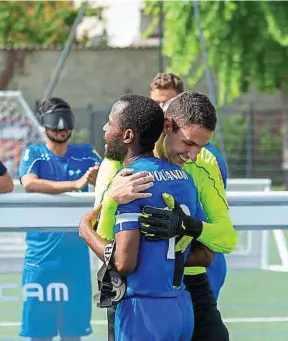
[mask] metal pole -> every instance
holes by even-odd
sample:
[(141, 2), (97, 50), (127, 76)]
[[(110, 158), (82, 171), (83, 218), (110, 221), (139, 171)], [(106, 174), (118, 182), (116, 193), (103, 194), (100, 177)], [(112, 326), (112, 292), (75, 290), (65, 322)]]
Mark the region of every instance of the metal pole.
[(87, 108), (87, 109), (89, 112), (89, 143), (95, 146), (95, 135), (94, 131), (96, 123), (95, 118), (96, 120), (96, 114), (92, 105), (90, 103)]
[[(205, 69), (205, 75), (207, 86), (208, 86), (209, 96), (212, 103), (216, 108), (217, 104), (217, 100), (215, 87), (210, 67), (209, 65), (207, 52), (205, 40), (201, 24), (201, 20), (199, 8), (197, 0), (193, 0), (193, 6), (195, 14), (197, 27), (199, 31), (199, 38), (201, 50), (202, 58), (204, 63)], [(218, 121), (216, 126), (216, 130), (217, 140), (219, 144), (219, 148), (224, 158), (226, 159), (225, 150), (225, 146), (222, 131), (222, 126), (220, 121), (218, 117)]]
[(60, 76), (61, 73), (63, 69), (71, 48), (76, 34), (76, 30), (78, 25), (82, 20), (85, 14), (87, 7), (88, 1), (81, 2), (82, 3), (76, 18), (74, 22), (66, 42), (63, 50), (57, 63), (56, 67), (55, 67), (49, 83), (44, 95), (44, 99), (50, 98), (52, 95), (59, 80)]
[(159, 1), (159, 13), (158, 24), (159, 38), (159, 42), (158, 61), (158, 69), (160, 73), (164, 72), (164, 63), (162, 51), (163, 47), (163, 43), (164, 27), (164, 16), (163, 1)]

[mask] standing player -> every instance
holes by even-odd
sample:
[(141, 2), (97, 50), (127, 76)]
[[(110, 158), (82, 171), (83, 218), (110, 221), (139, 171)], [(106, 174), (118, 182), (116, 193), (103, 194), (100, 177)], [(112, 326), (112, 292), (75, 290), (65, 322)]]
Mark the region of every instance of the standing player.
[[(173, 73), (158, 73), (151, 82), (150, 87), (150, 97), (152, 98), (160, 104), (165, 112), (175, 97), (184, 91), (184, 84), (182, 79)], [(206, 269), (210, 287), (217, 302), (220, 291), (225, 281), (227, 269), (225, 257), (223, 253), (219, 252), (215, 252), (211, 265)], [(223, 157), (219, 151), (212, 143), (207, 143), (199, 154), (196, 163), (205, 158), (207, 160), (216, 168), (219, 167), (225, 189), (226, 189), (227, 177), (227, 166)], [(190, 289), (189, 290), (194, 292), (194, 297), (204, 296), (204, 292), (208, 293), (210, 290), (208, 287), (205, 275), (201, 275), (200, 272), (204, 272), (204, 269), (194, 268), (190, 267), (185, 269), (185, 282)], [(198, 214), (203, 213), (197, 217), (203, 221), (207, 221), (205, 213), (198, 210)], [(194, 303), (201, 311), (201, 304), (195, 302), (195, 298)], [(197, 328), (198, 324), (196, 322), (194, 335), (197, 335)], [(203, 282), (203, 286), (199, 285), (199, 282)], [(202, 294), (200, 295), (201, 288), (203, 288)], [(221, 331), (224, 327), (219, 327)], [(210, 297), (206, 294), (206, 298)], [(204, 321), (201, 316), (201, 321)], [(198, 294), (195, 293), (197, 289)], [(208, 303), (206, 302), (203, 307)], [(189, 276), (194, 276), (193, 278)]]
[[(197, 225), (204, 229), (199, 231), (200, 235), (198, 240), (216, 252), (227, 253), (231, 252), (237, 243), (237, 234), (232, 225), (222, 179), (219, 175), (219, 169), (212, 154), (203, 147), (207, 145), (211, 136), (211, 127), (209, 126), (209, 115), (216, 115), (215, 110), (207, 96), (197, 92), (187, 92), (177, 96), (169, 106), (166, 116), (163, 133), (156, 145), (155, 154), (162, 158), (167, 159), (171, 162), (182, 166), (192, 175), (196, 185), (201, 203), (210, 224)], [(197, 271), (194, 284), (189, 289), (194, 292), (192, 296), (195, 307), (195, 332), (192, 340), (202, 339), (212, 341), (225, 341), (229, 339), (228, 332), (221, 319), (216, 302), (211, 293), (205, 269), (200, 267), (192, 269)], [(109, 218), (117, 208), (111, 203), (107, 209), (105, 201), (102, 206), (102, 212), (97, 231), (104, 238), (109, 239), (113, 238), (113, 231), (107, 227), (113, 225)], [(111, 179), (117, 168), (122, 166), (113, 162), (109, 170), (109, 160), (106, 160), (105, 171), (100, 168), (100, 172)], [(113, 311), (108, 311), (109, 340), (113, 341)], [(208, 121), (203, 125), (204, 119)]]
[[(92, 303), (91, 302), (91, 286), (89, 252), (87, 246), (76, 233), (44, 232), (28, 232), (26, 239), (27, 247), (25, 259), (22, 283), (26, 285), (30, 283), (37, 283), (45, 290), (50, 283), (60, 283), (66, 286), (68, 291), (68, 300), (61, 298), (61, 301), (48, 302), (46, 295), (43, 302), (34, 297), (24, 301), (20, 336), (29, 337), (33, 340), (51, 340), (59, 333), (62, 341), (76, 341), (92, 332), (90, 325)], [(46, 144), (30, 145), (24, 150), (21, 160), (19, 174), (21, 182), (27, 192), (33, 192), (55, 194), (71, 191), (88, 191), (88, 184), (94, 185), (100, 161), (100, 157), (91, 145), (68, 145), (68, 141), (71, 136), (74, 125), (74, 116), (69, 104), (59, 98), (51, 98), (44, 101), (39, 108), (41, 126), (46, 135)]]
[[(144, 206), (149, 205), (164, 207), (161, 193), (168, 192), (194, 216), (197, 205), (197, 193), (192, 178), (179, 167), (158, 159), (153, 156), (154, 145), (163, 130), (164, 115), (162, 109), (151, 99), (136, 95), (126, 95), (113, 105), (108, 124), (105, 126), (106, 158), (122, 162), (125, 166), (138, 171), (145, 170), (150, 172), (154, 179), (154, 185), (150, 190), (153, 196), (149, 199), (137, 200), (125, 205), (119, 205), (114, 230), (115, 234), (116, 250), (111, 256), (113, 268), (121, 275), (127, 277), (127, 285), (125, 299), (117, 305), (115, 321), (115, 341), (184, 340), (190, 341), (192, 335), (193, 325), (191, 318), (193, 311), (191, 301), (182, 281), (184, 264), (180, 267), (177, 262), (174, 239), (157, 243), (150, 242), (140, 236), (138, 218)], [(80, 225), (80, 235), (85, 238), (94, 252), (103, 260), (107, 242), (95, 234), (93, 238), (87, 238), (86, 231), (90, 231), (89, 217), (85, 216)], [(184, 261), (188, 251), (188, 245), (180, 252)], [(175, 274), (179, 268), (181, 274)], [(183, 189), (187, 195), (183, 197)]]
[(0, 160), (0, 193), (5, 193), (12, 192), (14, 187), (12, 179), (3, 163)]

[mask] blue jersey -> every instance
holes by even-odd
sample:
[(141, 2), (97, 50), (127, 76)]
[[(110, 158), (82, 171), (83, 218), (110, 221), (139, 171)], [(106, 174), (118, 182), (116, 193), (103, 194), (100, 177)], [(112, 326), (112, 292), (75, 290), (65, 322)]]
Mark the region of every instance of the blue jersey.
[(0, 161), (0, 176), (1, 176), (5, 174), (6, 174), (7, 170), (3, 163)]
[[(133, 168), (135, 172), (142, 171), (149, 171), (154, 179), (154, 186), (147, 191), (152, 192), (152, 198), (140, 199), (125, 205), (119, 205), (116, 217), (115, 233), (120, 233), (124, 230), (134, 230), (140, 228), (138, 221), (140, 213), (145, 205), (164, 208), (165, 204), (162, 198), (164, 192), (171, 194), (187, 213), (195, 217), (198, 197), (196, 187), (191, 176), (179, 167), (154, 157), (145, 157), (137, 159), (128, 168)], [(157, 242), (149, 242), (142, 236), (139, 248), (137, 267), (135, 271), (127, 277), (127, 288), (126, 295), (129, 297), (145, 296), (150, 297), (177, 297), (185, 288), (183, 282), (179, 289), (173, 288), (173, 281), (175, 258), (174, 240)], [(190, 247), (184, 250), (185, 257), (187, 257)]]
[[(35, 174), (39, 178), (54, 181), (73, 181), (82, 177), (88, 169), (101, 161), (100, 157), (91, 145), (69, 145), (66, 154), (62, 156), (56, 155), (49, 150), (45, 144), (39, 145), (29, 145), (23, 152), (20, 163), (19, 173), (20, 181), (23, 176), (27, 174)], [(70, 233), (52, 232), (36, 232), (28, 232), (26, 236), (27, 248), (25, 259), (25, 268), (32, 269), (49, 269), (65, 271), (70, 271), (72, 266), (74, 270), (80, 269), (85, 264), (89, 265), (89, 255), (88, 248), (85, 242), (79, 237), (77, 232)], [(87, 186), (81, 190), (86, 192), (89, 186)]]

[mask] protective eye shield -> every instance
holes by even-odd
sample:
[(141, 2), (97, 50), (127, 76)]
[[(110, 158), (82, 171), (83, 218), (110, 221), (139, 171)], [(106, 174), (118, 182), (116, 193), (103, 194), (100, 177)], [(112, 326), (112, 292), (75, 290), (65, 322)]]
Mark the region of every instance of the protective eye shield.
[(54, 130), (62, 130), (66, 129), (69, 130), (73, 130), (74, 126), (74, 116), (73, 112), (69, 109), (57, 109), (53, 111), (49, 111), (45, 113), (40, 116), (40, 121), (41, 125), (49, 129)]

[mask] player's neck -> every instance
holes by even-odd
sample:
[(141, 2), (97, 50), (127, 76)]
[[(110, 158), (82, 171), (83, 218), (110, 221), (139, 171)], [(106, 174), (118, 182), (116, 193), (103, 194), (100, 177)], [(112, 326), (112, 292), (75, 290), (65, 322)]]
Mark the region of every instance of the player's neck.
[(150, 152), (140, 153), (142, 152), (129, 151), (123, 162), (124, 166), (126, 167), (130, 165), (132, 163), (137, 159), (143, 157), (149, 157), (154, 156), (152, 151)]
[(46, 145), (49, 150), (54, 154), (61, 156), (65, 155), (67, 151), (67, 143), (57, 143), (53, 142), (48, 139), (46, 142)]

